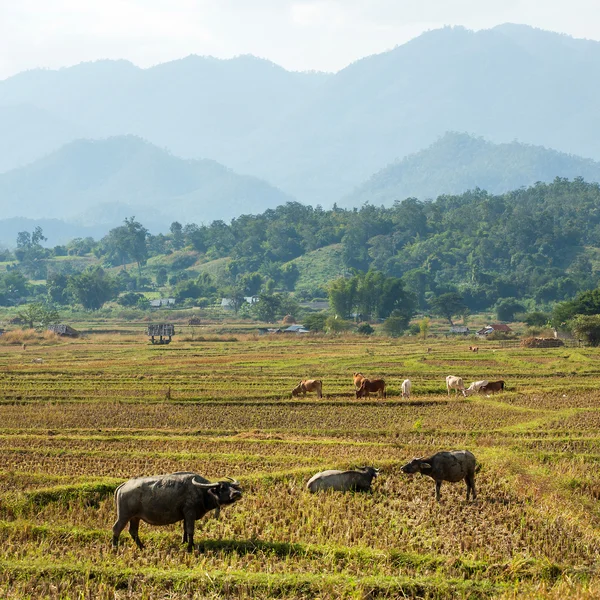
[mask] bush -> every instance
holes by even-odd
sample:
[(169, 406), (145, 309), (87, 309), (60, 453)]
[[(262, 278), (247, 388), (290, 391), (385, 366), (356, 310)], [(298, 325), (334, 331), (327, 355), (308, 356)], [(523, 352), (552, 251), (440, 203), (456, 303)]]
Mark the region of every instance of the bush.
[(592, 346), (600, 346), (600, 315), (576, 315), (569, 323), (569, 328), (576, 337), (583, 339), (588, 342)]
[(374, 329), (369, 323), (363, 323), (358, 326), (357, 331), (358, 333), (363, 335), (368, 336), (373, 334), (375, 330)]
[(325, 328), (328, 333), (341, 333), (350, 329), (351, 323), (343, 319), (338, 318), (334, 317), (327, 317)]
[(404, 317), (395, 316), (391, 316), (383, 322), (383, 330), (388, 336), (393, 337), (397, 337), (401, 336), (407, 327), (407, 319)]
[(515, 317), (518, 320), (523, 322), (530, 327), (544, 327), (548, 323), (550, 319), (550, 315), (540, 311), (532, 311), (534, 312), (516, 314)]
[(328, 316), (326, 313), (314, 313), (307, 316), (304, 320), (304, 326), (308, 328), (311, 331), (324, 331), (326, 327), (326, 324)]
[(418, 336), (420, 333), (420, 326), (418, 322), (414, 322), (409, 325), (408, 329), (408, 333), (411, 335)]

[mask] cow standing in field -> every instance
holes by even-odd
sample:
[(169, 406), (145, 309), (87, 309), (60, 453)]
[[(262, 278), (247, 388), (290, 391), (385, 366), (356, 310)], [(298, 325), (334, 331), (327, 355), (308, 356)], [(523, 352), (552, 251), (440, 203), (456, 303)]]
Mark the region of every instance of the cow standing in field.
[(361, 384), (361, 386), (356, 392), (356, 398), (369, 397), (369, 393), (377, 393), (379, 398), (386, 398), (386, 385), (384, 379), (376, 379), (372, 380), (368, 379), (364, 379)]
[(337, 491), (370, 491), (373, 478), (378, 476), (379, 470), (369, 466), (365, 466), (355, 470), (349, 470), (345, 471), (337, 470), (328, 470), (316, 474), (307, 482), (307, 489), (313, 493), (320, 491), (331, 489)]
[(455, 394), (457, 397), (459, 389), (462, 392), (463, 396), (466, 396), (464, 385), (462, 378), (450, 375), (446, 377), (446, 384), (448, 395), (450, 395), (450, 390), (453, 389), (455, 390)]
[(360, 389), (362, 383), (365, 379), (364, 375), (363, 374), (358, 372), (354, 372), (353, 374), (353, 378), (354, 384), (356, 390)]
[(479, 349), (477, 346), (469, 346), (469, 350), (472, 352), (478, 353)]
[(113, 527), (112, 547), (117, 548), (120, 534), (129, 522), (129, 532), (139, 549), (144, 549), (138, 534), (140, 520), (152, 525), (168, 525), (184, 520), (184, 532), (183, 541), (188, 543), (187, 550), (192, 552), (195, 522), (211, 510), (216, 510), (218, 517), (221, 507), (238, 501), (242, 495), (242, 490), (238, 482), (233, 480), (212, 483), (197, 474), (189, 472), (179, 472), (170, 474), (148, 477), (133, 478), (122, 484), (115, 490), (115, 503), (117, 511), (117, 519)]
[(505, 382), (502, 380), (492, 382), (488, 382), (484, 385), (479, 388), (479, 392), (483, 394), (495, 393), (497, 392), (504, 391), (505, 386)]
[(479, 380), (481, 381), (472, 382), (469, 387), (465, 390), (465, 396), (468, 396), (472, 394), (480, 391), (481, 387), (487, 385), (489, 381), (485, 380)]
[(471, 495), (473, 500), (476, 500), (475, 477), (476, 461), (474, 455), (470, 452), (466, 450), (459, 450), (461, 451), (439, 452), (428, 458), (417, 458), (408, 463), (401, 468), (402, 472), (408, 474), (414, 474), (418, 472), (434, 479), (435, 483), (435, 493), (436, 501), (440, 502), (440, 492), (442, 481), (455, 482), (465, 480), (467, 488), (466, 500)]
[(401, 387), (402, 391), (402, 398), (410, 398), (411, 388), (411, 383), (409, 379), (405, 379), (403, 382)]
[(322, 380), (302, 380), (292, 391), (292, 396), (297, 396), (301, 393), (305, 396), (307, 392), (316, 392), (318, 398), (322, 398)]

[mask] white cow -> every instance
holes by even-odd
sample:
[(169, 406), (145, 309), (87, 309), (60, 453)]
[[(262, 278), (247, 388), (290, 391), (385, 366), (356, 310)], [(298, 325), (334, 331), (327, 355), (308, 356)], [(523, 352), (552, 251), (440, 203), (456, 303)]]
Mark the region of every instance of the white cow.
[(453, 389), (455, 390), (455, 394), (457, 397), (459, 389), (462, 392), (463, 396), (466, 396), (464, 385), (462, 378), (450, 375), (446, 377), (446, 383), (448, 395), (450, 395), (450, 390)]
[(486, 380), (482, 380), (480, 381), (472, 382), (469, 387), (465, 390), (465, 394), (466, 396), (479, 392), (480, 388), (483, 386), (488, 385), (489, 382)]
[(411, 383), (409, 379), (405, 379), (403, 382), (401, 387), (402, 391), (402, 397), (405, 398), (410, 398), (411, 387)]

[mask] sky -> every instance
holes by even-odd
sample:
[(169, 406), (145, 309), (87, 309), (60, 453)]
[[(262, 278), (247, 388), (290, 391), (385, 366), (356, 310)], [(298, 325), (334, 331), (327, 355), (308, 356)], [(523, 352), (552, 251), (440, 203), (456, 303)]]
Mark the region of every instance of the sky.
[(337, 71), (364, 56), (382, 52), (404, 43), (425, 31), (449, 25), (461, 25), (474, 30), (489, 28), (505, 22), (526, 24), (583, 38), (600, 39), (600, 13), (597, 0), (419, 0), (0, 0), (0, 80), (31, 68), (58, 68), (98, 59), (126, 59), (143, 68), (194, 54), (227, 58), (242, 54), (251, 54), (268, 59), (290, 70), (312, 70)]

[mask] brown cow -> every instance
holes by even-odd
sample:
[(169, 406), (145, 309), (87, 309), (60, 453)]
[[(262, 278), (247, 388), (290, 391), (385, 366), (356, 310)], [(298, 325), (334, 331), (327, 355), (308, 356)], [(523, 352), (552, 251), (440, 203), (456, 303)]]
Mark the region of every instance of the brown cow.
[(469, 350), (473, 352), (476, 352), (476, 354), (479, 350), (478, 346), (469, 346)]
[(499, 381), (490, 382), (484, 385), (479, 388), (479, 393), (486, 394), (490, 393), (494, 393), (504, 391), (505, 386), (505, 382), (502, 380), (497, 380)]
[(365, 378), (362, 383), (360, 388), (356, 392), (356, 398), (369, 397), (369, 393), (373, 392), (377, 392), (379, 397), (386, 398), (386, 387), (384, 379), (378, 379), (370, 380)]
[(353, 375), (354, 385), (356, 390), (360, 389), (362, 382), (366, 379), (363, 374), (358, 372), (354, 372)]
[(307, 392), (311, 392), (315, 391), (318, 398), (322, 398), (322, 380), (302, 380), (292, 391), (292, 396), (297, 396), (301, 393), (305, 396)]

